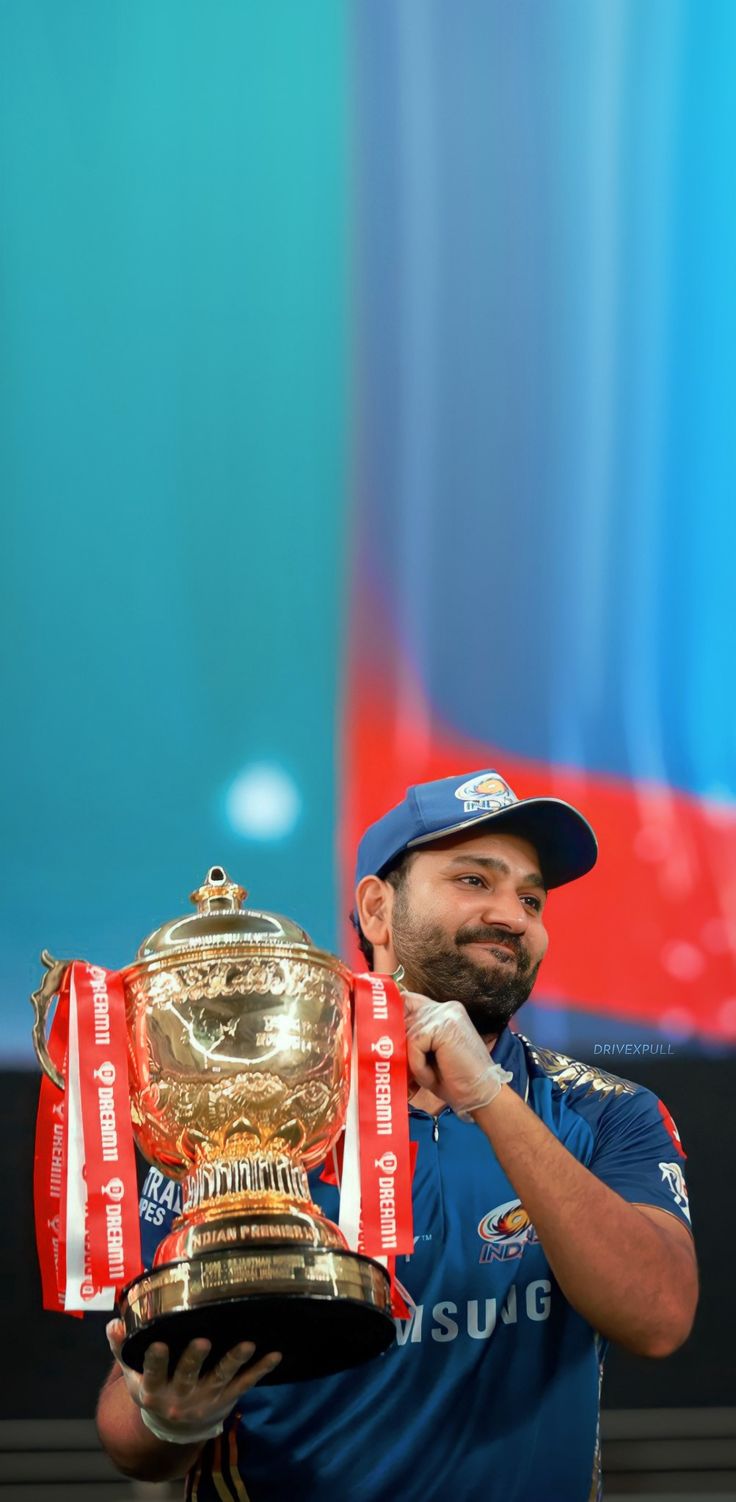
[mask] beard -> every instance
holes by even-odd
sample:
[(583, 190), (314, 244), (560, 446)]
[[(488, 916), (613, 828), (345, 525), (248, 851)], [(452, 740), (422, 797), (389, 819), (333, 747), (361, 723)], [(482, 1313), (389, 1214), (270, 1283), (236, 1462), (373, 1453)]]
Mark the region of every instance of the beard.
[[(469, 924), (459, 930), (453, 940), (437, 925), (412, 917), (405, 890), (399, 888), (394, 903), (392, 925), (393, 948), (398, 962), (404, 967), (405, 977), (401, 984), (439, 1002), (458, 1000), (464, 1005), (474, 1026), (481, 1035), (499, 1034), (531, 993), (541, 962), (534, 964), (522, 940), (504, 928)], [(470, 943), (494, 944), (494, 941), (513, 950), (513, 955), (500, 956), (493, 967), (476, 962), (465, 950)]]

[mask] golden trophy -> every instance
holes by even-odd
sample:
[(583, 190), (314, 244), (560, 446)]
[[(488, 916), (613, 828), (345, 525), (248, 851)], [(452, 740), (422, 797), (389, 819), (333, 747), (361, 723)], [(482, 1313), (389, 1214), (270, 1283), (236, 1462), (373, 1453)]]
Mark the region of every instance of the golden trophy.
[[(126, 1285), (118, 1301), (126, 1332), (123, 1360), (140, 1371), (149, 1342), (166, 1342), (173, 1365), (191, 1338), (207, 1337), (212, 1343), (208, 1367), (242, 1339), (256, 1342), (256, 1355), (279, 1349), (284, 1358), (267, 1381), (280, 1383), (329, 1374), (376, 1356), (394, 1341), (389, 1278), (382, 1264), (349, 1249), (343, 1234), (311, 1201), (306, 1171), (327, 1159), (344, 1123), (349, 1083), (351, 973), (337, 958), (316, 948), (302, 929), (286, 918), (245, 908), (246, 892), (215, 865), (192, 897), (197, 912), (159, 926), (140, 946), (135, 961), (121, 972), (125, 995), (131, 1110), (135, 1142), (147, 1161), (182, 1184), (182, 1212), (157, 1249), (153, 1267)], [(61, 1089), (64, 1083), (49, 1056), (46, 1034), (47, 1012), (62, 983), (65, 966), (43, 954), (49, 972), (35, 996), (34, 1042), (42, 1067)]]

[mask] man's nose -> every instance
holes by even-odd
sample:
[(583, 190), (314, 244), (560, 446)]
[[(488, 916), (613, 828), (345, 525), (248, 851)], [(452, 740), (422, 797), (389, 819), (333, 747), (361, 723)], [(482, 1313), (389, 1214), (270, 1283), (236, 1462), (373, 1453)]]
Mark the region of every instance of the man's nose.
[(506, 927), (515, 934), (524, 934), (528, 925), (528, 913), (515, 891), (497, 890), (484, 893), (485, 899), (481, 917), (490, 926), (494, 925)]

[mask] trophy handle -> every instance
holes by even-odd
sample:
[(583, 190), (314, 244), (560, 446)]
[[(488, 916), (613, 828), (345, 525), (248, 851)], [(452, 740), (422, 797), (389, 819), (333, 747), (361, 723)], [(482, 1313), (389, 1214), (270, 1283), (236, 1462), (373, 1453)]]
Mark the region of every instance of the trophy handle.
[(31, 995), (31, 1003), (34, 1009), (35, 1019), (32, 1032), (33, 1044), (42, 1069), (57, 1087), (63, 1091), (65, 1086), (63, 1077), (52, 1061), (48, 1048), (46, 1024), (49, 1009), (54, 998), (59, 992), (63, 984), (64, 976), (70, 961), (56, 961), (45, 949), (40, 956), (46, 972), (40, 985)]

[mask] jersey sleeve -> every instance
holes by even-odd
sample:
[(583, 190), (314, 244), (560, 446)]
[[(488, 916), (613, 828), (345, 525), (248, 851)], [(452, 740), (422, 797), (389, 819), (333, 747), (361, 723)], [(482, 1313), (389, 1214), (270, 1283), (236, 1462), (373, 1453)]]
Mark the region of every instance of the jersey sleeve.
[(150, 1268), (158, 1244), (169, 1231), (174, 1220), (181, 1210), (181, 1188), (179, 1184), (167, 1178), (156, 1168), (150, 1166), (143, 1184), (139, 1201), (139, 1207), (142, 1261), (146, 1268)]
[(691, 1220), (684, 1169), (686, 1155), (676, 1126), (666, 1106), (654, 1093), (641, 1086), (634, 1094), (622, 1094), (610, 1100), (598, 1123), (593, 1154), (588, 1166), (595, 1175), (628, 1202), (645, 1204), (668, 1211), (691, 1229)]

